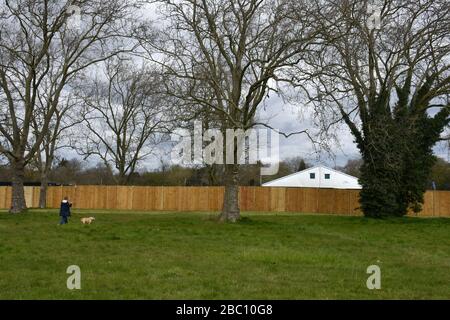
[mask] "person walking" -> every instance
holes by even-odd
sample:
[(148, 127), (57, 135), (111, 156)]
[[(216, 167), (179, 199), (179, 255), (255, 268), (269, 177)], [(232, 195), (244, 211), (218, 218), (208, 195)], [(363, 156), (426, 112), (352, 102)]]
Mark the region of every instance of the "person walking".
[(72, 203), (70, 203), (68, 197), (64, 197), (63, 201), (61, 202), (60, 211), (60, 217), (61, 217), (59, 225), (67, 224), (68, 222), (68, 217), (70, 217), (71, 213), (71, 212), (70, 208), (72, 207)]

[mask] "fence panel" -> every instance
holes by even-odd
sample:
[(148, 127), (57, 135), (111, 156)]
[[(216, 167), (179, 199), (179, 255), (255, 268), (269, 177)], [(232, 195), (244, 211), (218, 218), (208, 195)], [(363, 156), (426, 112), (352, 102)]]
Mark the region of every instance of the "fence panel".
[[(48, 188), (47, 197), (47, 207), (52, 208), (58, 208), (63, 197), (67, 196), (74, 203), (74, 208), (87, 209), (105, 209), (151, 211), (211, 211), (216, 212), (221, 210), (224, 194), (224, 187), (154, 187), (118, 186), (59, 186)], [(362, 215), (359, 205), (359, 190), (353, 190), (302, 188), (240, 187), (240, 193), (239, 197), (241, 210), (245, 211), (266, 212), (286, 212), (325, 213), (345, 215)], [(418, 214), (410, 213), (409, 216), (434, 217), (450, 217), (450, 191), (427, 191), (424, 196), (424, 203), (422, 211)], [(25, 187), (25, 194), (28, 207), (39, 207), (39, 187)], [(11, 204), (11, 187), (0, 187), (0, 209), (8, 209)]]

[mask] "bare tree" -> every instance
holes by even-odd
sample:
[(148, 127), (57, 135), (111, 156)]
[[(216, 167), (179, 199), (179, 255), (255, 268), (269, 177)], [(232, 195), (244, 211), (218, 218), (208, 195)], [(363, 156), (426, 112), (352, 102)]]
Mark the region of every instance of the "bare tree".
[[(80, 111), (79, 105), (80, 101), (75, 98), (73, 93), (64, 93), (64, 97), (60, 97), (59, 107), (55, 110), (47, 131), (42, 141), (41, 146), (34, 159), (35, 165), (39, 171), (41, 184), (40, 188), (39, 207), (46, 208), (46, 199), (49, 180), (49, 175), (53, 167), (57, 154), (61, 149), (69, 147), (69, 129), (80, 124), (82, 119), (79, 115)], [(44, 92), (38, 98), (39, 101), (36, 110), (36, 114), (31, 123), (36, 140), (41, 133), (40, 131), (49, 111), (50, 104), (47, 102), (52, 97)]]
[[(314, 31), (310, 27), (308, 16), (302, 16), (302, 23), (293, 24), (290, 7), (295, 1), (271, 0), (245, 0), (239, 1), (217, 0), (185, 0), (181, 1), (153, 1), (160, 5), (163, 29), (156, 41), (149, 41), (141, 34), (142, 45), (148, 51), (148, 58), (161, 66), (164, 74), (168, 78), (167, 87), (168, 93), (179, 99), (181, 107), (204, 109), (220, 123), (219, 129), (241, 129), (245, 131), (255, 125), (255, 115), (264, 102), (270, 91), (275, 90), (279, 72), (283, 69), (298, 63), (301, 54), (314, 38)], [(223, 208), (220, 219), (224, 221), (236, 221), (240, 218), (239, 197), (239, 167), (235, 145), (234, 152), (234, 164), (224, 164), (224, 176), (225, 192)], [(298, 6), (307, 5), (307, 1), (298, 1)], [(235, 142), (227, 140), (227, 144)]]
[(361, 158), (358, 158), (354, 159), (349, 159), (346, 164), (342, 167), (338, 167), (337, 169), (339, 170), (355, 177), (359, 177), (360, 175), (360, 169), (363, 163), (362, 159)]
[(311, 167), (311, 165), (305, 161), (305, 159), (300, 156), (296, 156), (284, 160), (284, 162), (288, 168), (289, 168), (292, 173), (302, 171), (310, 167)]
[(361, 194), (362, 208), (366, 216), (405, 215), (409, 206), (416, 211), (420, 209), (427, 177), (433, 164), (432, 148), (439, 139), (443, 129), (449, 123), (450, 63), (450, 4), (444, 0), (405, 1), (395, 0), (371, 1), (331, 1), (320, 3), (310, 12), (321, 31), (314, 50), (308, 55), (307, 62), (300, 65), (292, 76), (321, 113), (327, 112), (329, 122), (341, 120), (347, 125), (354, 137), (363, 159), (360, 181), (363, 186)]
[[(102, 1), (98, 0), (86, 1), (21, 0), (1, 0), (0, 5), (0, 130), (1, 134), (0, 153), (6, 155), (14, 172), (12, 183), (13, 189), (11, 213), (21, 213), (26, 207), (23, 188), (24, 168), (34, 158), (47, 134), (54, 114), (58, 107), (60, 97), (67, 83), (82, 70), (125, 49), (122, 42), (118, 50), (115, 41), (130, 14), (133, 4), (128, 1)], [(38, 100), (42, 92), (42, 82), (49, 83), (49, 95), (47, 112), (39, 131), (32, 135), (32, 120), (36, 115)]]
[(76, 150), (86, 158), (93, 156), (99, 157), (105, 165), (112, 169), (116, 169), (118, 174), (116, 183), (124, 185), (128, 184), (131, 176), (135, 173), (138, 165), (152, 154), (153, 148), (162, 138), (168, 124), (166, 121), (167, 117), (164, 113), (164, 100), (158, 89), (161, 77), (147, 68), (137, 69), (129, 62), (118, 59), (111, 59), (105, 63), (104, 80), (98, 77), (91, 82), (87, 81), (84, 87), (83, 98), (83, 123), (84, 129), (81, 129), (81, 137), (74, 145)]

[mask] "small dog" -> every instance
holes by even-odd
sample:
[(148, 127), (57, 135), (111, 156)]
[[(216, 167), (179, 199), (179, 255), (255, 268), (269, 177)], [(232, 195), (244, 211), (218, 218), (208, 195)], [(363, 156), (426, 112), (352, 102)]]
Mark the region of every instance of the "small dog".
[(84, 224), (88, 224), (90, 225), (95, 219), (95, 217), (84, 217), (86, 218), (81, 218), (81, 222)]

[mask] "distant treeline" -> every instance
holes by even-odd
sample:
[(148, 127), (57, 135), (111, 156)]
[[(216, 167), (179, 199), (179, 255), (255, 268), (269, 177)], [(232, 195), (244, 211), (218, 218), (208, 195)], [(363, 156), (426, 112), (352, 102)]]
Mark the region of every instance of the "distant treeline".
[[(172, 166), (166, 165), (156, 170), (150, 171), (138, 171), (131, 177), (129, 185), (152, 186), (216, 186), (223, 185), (223, 169), (220, 165), (210, 166), (202, 166), (190, 168), (176, 165)], [(100, 163), (93, 167), (78, 159), (63, 160), (59, 161), (50, 174), (49, 185), (118, 185), (116, 175), (107, 167)], [(264, 183), (313, 166), (298, 156), (281, 161), (278, 174), (271, 176), (260, 176), (260, 165), (243, 165), (240, 174), (240, 186), (259, 186)], [(433, 189), (433, 181), (437, 190), (450, 190), (450, 163), (439, 158), (433, 169), (428, 182), (428, 189)], [(360, 159), (350, 159), (345, 166), (334, 168), (359, 178)], [(38, 170), (28, 169), (25, 176), (27, 185), (37, 187), (40, 183)], [(0, 166), (0, 185), (11, 185), (11, 170), (6, 166)]]

